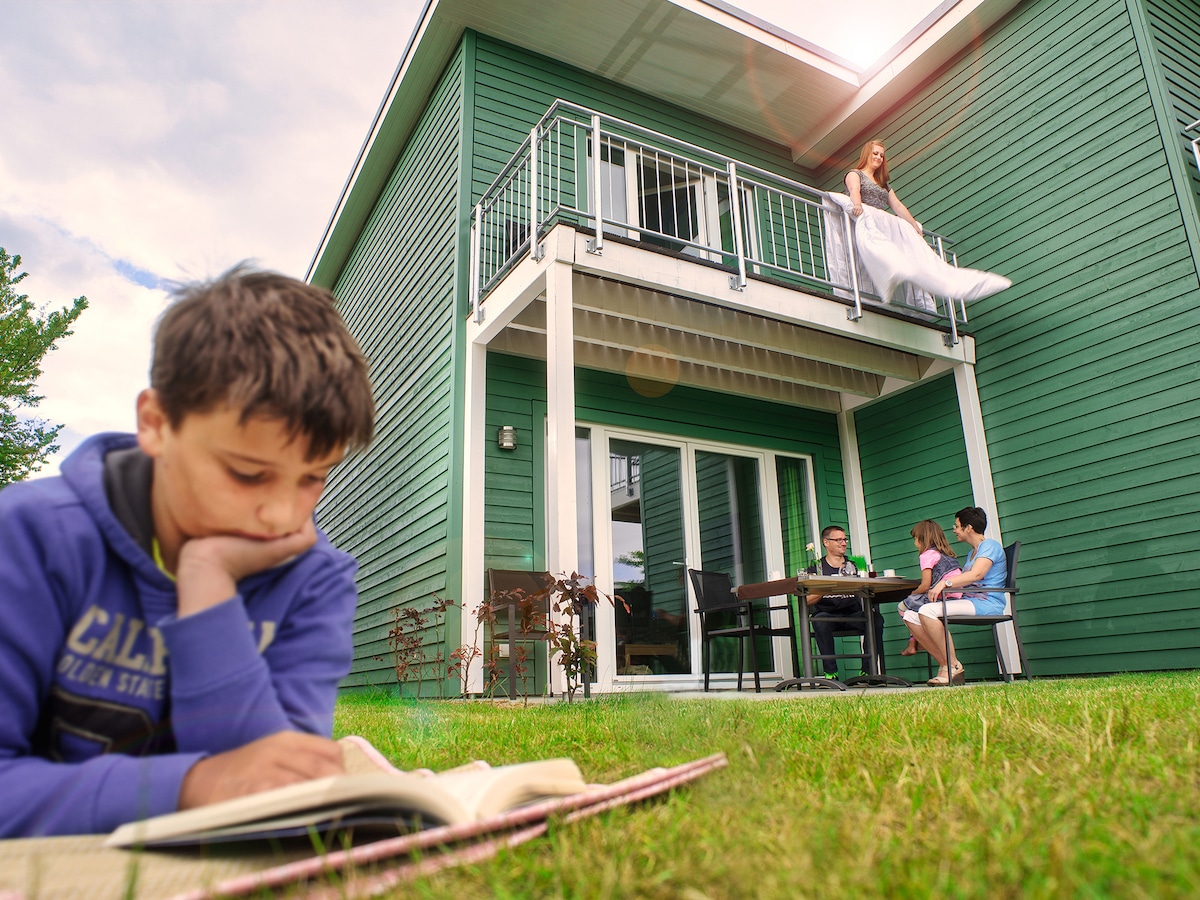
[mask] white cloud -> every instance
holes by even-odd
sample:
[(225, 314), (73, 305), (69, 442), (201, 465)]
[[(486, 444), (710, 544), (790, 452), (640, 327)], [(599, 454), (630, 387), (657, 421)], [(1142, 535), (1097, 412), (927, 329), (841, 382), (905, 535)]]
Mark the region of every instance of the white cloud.
[(165, 292), (139, 286), (117, 272), (113, 260), (84, 238), (64, 232), (51, 223), (34, 219), (18, 221), (0, 212), (0, 236), (22, 251), (22, 270), (29, 272), (18, 288), (41, 308), (67, 307), (76, 296), (86, 294), (90, 306), (74, 324), (74, 334), (62, 340), (45, 358), (38, 391), (45, 397), (33, 413), (52, 422), (68, 423), (75, 431), (131, 430), (134, 397), (147, 383), (151, 329), (166, 300)]
[(423, 4), (422, 0), (357, 0), (353, 3), (289, 0), (187, 3), (98, 0), (86, 4), (0, 1), (7, 35), (0, 61), (0, 96), (6, 97), (6, 132), (0, 147), (0, 245), (23, 256), (29, 276), (21, 287), (35, 303), (59, 307), (83, 293), (91, 303), (71, 335), (45, 361), (38, 416), (67, 425), (60, 441), (67, 452), (84, 433), (133, 427), (133, 400), (147, 381), (151, 329), (167, 297), (156, 283), (208, 277), (245, 258), (302, 276)]

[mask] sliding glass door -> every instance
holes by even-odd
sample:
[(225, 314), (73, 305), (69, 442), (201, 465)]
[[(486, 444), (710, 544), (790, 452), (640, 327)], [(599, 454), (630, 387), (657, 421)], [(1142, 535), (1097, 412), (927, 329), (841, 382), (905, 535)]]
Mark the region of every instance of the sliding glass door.
[[(768, 580), (794, 571), (802, 559), (815, 516), (810, 460), (764, 451), (587, 426), (577, 432), (578, 503), (581, 571), (594, 569), (597, 587), (619, 599), (597, 607), (594, 633), (598, 642), (598, 681), (601, 689), (651, 682), (684, 688), (701, 678), (699, 624), (687, 574), (689, 568), (727, 573), (734, 585)], [(737, 672), (737, 644), (731, 640), (712, 644), (711, 673), (731, 677)], [(778, 672), (789, 650), (778, 641), (763, 639), (754, 648), (761, 673)]]

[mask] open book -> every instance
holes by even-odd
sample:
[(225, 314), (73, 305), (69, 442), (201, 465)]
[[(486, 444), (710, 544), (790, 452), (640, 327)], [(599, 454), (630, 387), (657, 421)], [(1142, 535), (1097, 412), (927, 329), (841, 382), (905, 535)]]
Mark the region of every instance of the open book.
[[(613, 808), (658, 797), (728, 765), (722, 753), (664, 768), (652, 768), (607, 785), (589, 785), (586, 790), (539, 800), (478, 819), (428, 828), (349, 846), (326, 843), (326, 850), (317, 852), (305, 841), (261, 841), (239, 844), (214, 843), (190, 849), (143, 852), (141, 848), (121, 849), (97, 834), (0, 841), (0, 899), (5, 900), (74, 900), (79, 897), (130, 896), (135, 872), (138, 900), (226, 900), (233, 897), (263, 896), (266, 891), (283, 890), (288, 897), (300, 893), (310, 900), (343, 900), (395, 891), (404, 883), (453, 866), (479, 863), (502, 851), (546, 834), (551, 817), (566, 825)], [(449, 777), (472, 772), (502, 772), (481, 762), (437, 775), (425, 770), (401, 774), (364, 740), (352, 737), (341, 740), (348, 776), (363, 774), (402, 780), (421, 779), (438, 784)], [(247, 799), (259, 801), (265, 793)]]
[(311, 827), (320, 832), (342, 827), (389, 826), (393, 832), (409, 830), (414, 826), (452, 825), (483, 820), (536, 801), (580, 793), (588, 789), (576, 765), (570, 759), (553, 759), (496, 767), (479, 762), (437, 774), (425, 770), (406, 773), (394, 768), (362, 738), (346, 738), (341, 741), (348, 774), (311, 780), (202, 807), (123, 824), (107, 838), (107, 847), (150, 847), (304, 835)]

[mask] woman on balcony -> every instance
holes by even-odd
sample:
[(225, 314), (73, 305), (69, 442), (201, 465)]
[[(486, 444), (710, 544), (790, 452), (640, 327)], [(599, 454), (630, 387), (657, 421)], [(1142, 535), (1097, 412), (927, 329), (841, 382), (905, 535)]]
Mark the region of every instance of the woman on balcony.
[(866, 143), (861, 152), (857, 166), (844, 177), (847, 191), (852, 203), (851, 215), (857, 218), (862, 215), (864, 204), (882, 210), (891, 209), (914, 228), (919, 236), (924, 234), (923, 226), (915, 219), (890, 187), (885, 148), (881, 142), (872, 140)]
[[(898, 301), (930, 311), (934, 310), (932, 296), (967, 301), (990, 295), (1011, 286), (1011, 281), (1005, 277), (976, 269), (958, 268), (945, 262), (923, 239), (924, 229), (899, 199), (890, 185), (885, 146), (877, 139), (864, 144), (857, 165), (844, 179), (848, 194), (833, 193), (827, 194), (826, 207), (834, 212), (848, 213), (854, 222), (853, 241), (862, 269), (859, 283), (864, 290), (875, 293), (885, 302)], [(845, 269), (843, 285), (849, 283), (848, 262), (841, 251), (840, 229), (830, 228), (827, 234), (833, 243), (829, 253), (835, 280), (838, 268)]]

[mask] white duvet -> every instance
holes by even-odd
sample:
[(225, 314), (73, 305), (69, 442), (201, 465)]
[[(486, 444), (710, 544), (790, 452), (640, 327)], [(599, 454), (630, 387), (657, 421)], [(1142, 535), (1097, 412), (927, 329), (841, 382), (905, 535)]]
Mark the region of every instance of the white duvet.
[[(886, 302), (896, 302), (933, 311), (933, 296), (969, 301), (985, 297), (1003, 290), (1012, 284), (1008, 278), (981, 270), (956, 267), (944, 261), (907, 222), (888, 212), (864, 205), (862, 214), (854, 222), (852, 229), (858, 263), (860, 291), (875, 293)], [(830, 279), (836, 284), (851, 285), (841, 210), (848, 216), (852, 205), (848, 195), (832, 192), (825, 195), (825, 205), (827, 209), (826, 248)]]

